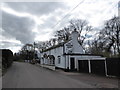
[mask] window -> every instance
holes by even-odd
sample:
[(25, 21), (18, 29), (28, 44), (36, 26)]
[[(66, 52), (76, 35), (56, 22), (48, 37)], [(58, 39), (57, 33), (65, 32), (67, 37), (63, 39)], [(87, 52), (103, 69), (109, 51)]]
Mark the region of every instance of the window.
[(58, 56), (58, 64), (62, 63), (61, 62), (61, 58), (62, 57)]
[(55, 64), (55, 60), (53, 60), (53, 66)]

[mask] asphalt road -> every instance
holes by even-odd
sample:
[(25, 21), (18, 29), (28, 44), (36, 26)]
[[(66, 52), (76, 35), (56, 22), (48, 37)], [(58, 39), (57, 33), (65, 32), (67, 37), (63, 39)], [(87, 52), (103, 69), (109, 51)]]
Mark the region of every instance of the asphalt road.
[(12, 66), (3, 77), (2, 80), (2, 87), (5, 88), (94, 88), (93, 86), (82, 81), (75, 79), (72, 78), (65, 75), (61, 73), (55, 72), (57, 71), (53, 71), (40, 67), (38, 67), (38, 66), (27, 63), (14, 62)]

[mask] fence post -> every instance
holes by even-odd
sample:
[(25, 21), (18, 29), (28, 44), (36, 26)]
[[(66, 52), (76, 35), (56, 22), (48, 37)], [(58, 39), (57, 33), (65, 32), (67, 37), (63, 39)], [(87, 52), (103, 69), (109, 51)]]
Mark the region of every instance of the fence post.
[(107, 71), (107, 67), (106, 58), (105, 60), (105, 75), (108, 76)]
[(88, 60), (89, 72), (90, 74), (91, 72), (91, 67), (90, 60)]

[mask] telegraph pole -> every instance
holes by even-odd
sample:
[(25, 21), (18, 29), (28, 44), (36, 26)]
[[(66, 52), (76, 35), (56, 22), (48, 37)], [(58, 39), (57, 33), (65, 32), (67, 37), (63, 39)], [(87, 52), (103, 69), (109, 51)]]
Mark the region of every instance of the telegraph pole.
[(120, 17), (120, 0), (118, 3), (118, 17)]

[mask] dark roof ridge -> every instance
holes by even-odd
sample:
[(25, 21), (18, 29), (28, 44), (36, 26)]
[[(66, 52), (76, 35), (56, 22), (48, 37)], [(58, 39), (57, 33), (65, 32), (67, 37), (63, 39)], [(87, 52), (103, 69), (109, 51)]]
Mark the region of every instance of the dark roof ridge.
[(103, 55), (93, 54), (87, 54), (75, 53), (66, 53), (68, 54), (64, 53), (64, 55), (81, 55), (86, 56), (84, 55), (93, 56), (102, 56), (103, 58)]
[(58, 44), (51, 47), (42, 51), (43, 52), (49, 51), (49, 50), (57, 48), (64, 45), (65, 44), (71, 40), (72, 39), (59, 43)]

